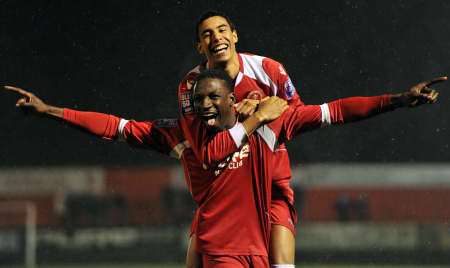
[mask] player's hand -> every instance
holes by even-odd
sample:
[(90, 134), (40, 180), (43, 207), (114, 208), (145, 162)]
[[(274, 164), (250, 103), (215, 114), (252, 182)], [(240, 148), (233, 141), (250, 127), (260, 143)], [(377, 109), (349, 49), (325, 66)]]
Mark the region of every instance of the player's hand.
[(42, 101), (42, 100), (32, 93), (20, 88), (11, 86), (4, 86), (4, 90), (12, 91), (20, 95), (21, 97), (16, 103), (16, 107), (26, 108), (31, 110), (37, 113), (45, 113), (49, 110), (49, 106)]
[(277, 118), (289, 107), (286, 101), (280, 98), (275, 96), (270, 96), (272, 97), (267, 97), (261, 100), (261, 102), (259, 103), (257, 111), (255, 113), (262, 122), (268, 122), (273, 120)]
[(240, 120), (241, 121), (247, 118), (253, 114), (257, 108), (260, 102), (259, 100), (249, 99), (245, 99), (240, 102), (235, 104), (234, 106), (237, 113), (239, 114)]
[(403, 106), (416, 107), (427, 103), (431, 104), (436, 102), (439, 94), (439, 92), (430, 87), (435, 84), (446, 81), (448, 78), (445, 76), (442, 77), (438, 77), (431, 80), (422, 82), (412, 87), (406, 92), (401, 95), (401, 102)]

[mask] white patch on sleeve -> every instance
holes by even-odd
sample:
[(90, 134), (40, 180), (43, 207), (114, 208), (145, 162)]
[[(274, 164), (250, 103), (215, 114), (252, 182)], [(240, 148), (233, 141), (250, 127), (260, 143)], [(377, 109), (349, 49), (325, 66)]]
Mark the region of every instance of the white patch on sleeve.
[(238, 122), (232, 128), (228, 130), (235, 143), (238, 149), (239, 148), (240, 148), (242, 144), (246, 141), (247, 137), (247, 134), (243, 124)]
[(274, 152), (277, 144), (277, 138), (273, 130), (268, 127), (267, 125), (263, 125), (257, 129), (257, 132), (262, 138), (273, 152)]
[(125, 137), (123, 135), (124, 129), (126, 125), (129, 121), (129, 120), (124, 119), (120, 119), (118, 129), (118, 136), (119, 140), (125, 140)]
[(322, 123), (322, 127), (324, 127), (330, 125), (331, 125), (331, 117), (329, 109), (328, 104), (324, 103), (325, 104), (320, 105), (320, 107), (322, 115), (322, 120), (321, 118)]

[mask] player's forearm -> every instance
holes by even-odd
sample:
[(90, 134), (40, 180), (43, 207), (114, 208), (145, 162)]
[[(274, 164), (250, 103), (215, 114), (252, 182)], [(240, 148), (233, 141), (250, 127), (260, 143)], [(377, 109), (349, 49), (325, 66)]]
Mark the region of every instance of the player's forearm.
[(63, 116), (63, 110), (65, 109), (58, 107), (49, 105), (48, 104), (44, 113), (44, 114), (52, 117), (61, 118), (62, 120)]
[(410, 105), (411, 101), (405, 94), (392, 94), (391, 97), (391, 105), (396, 108), (399, 107), (406, 107)]
[(393, 110), (402, 105), (398, 102), (402, 100), (395, 95), (389, 95), (385, 95), (369, 97), (352, 97), (340, 99), (327, 104), (329, 111), (329, 115), (323, 115), (323, 117), (329, 117), (324, 120), (324, 122), (332, 124), (341, 124), (360, 120), (374, 116), (378, 114)]
[(202, 161), (208, 166), (217, 164), (225, 160), (227, 157), (240, 149), (242, 145), (246, 143), (248, 139), (248, 135), (252, 134), (255, 130), (261, 126), (265, 121), (264, 117), (261, 113), (255, 112), (242, 123), (237, 122), (233, 127), (225, 131), (220, 132), (215, 134), (207, 143), (202, 146), (203, 150), (202, 156)]
[(289, 107), (286, 101), (276, 96), (271, 96), (273, 97), (268, 97), (262, 100), (259, 104), (257, 111), (255, 112), (242, 123), (246, 131), (247, 135), (250, 135), (263, 124), (268, 123), (280, 117), (283, 112)]
[(363, 120), (407, 105), (402, 94), (394, 95), (385, 94), (385, 95), (366, 97), (352, 97), (335, 100), (321, 105), (314, 105), (298, 106), (293, 109), (285, 119), (284, 124), (287, 139), (290, 139), (294, 136), (302, 132), (312, 130), (329, 125), (342, 124)]
[[(268, 109), (269, 106), (268, 106), (255, 112), (242, 123), (237, 122), (234, 126), (226, 131), (219, 132), (209, 141), (207, 145), (201, 147), (205, 148), (203, 155), (203, 160), (205, 164), (210, 165), (222, 161), (231, 154), (240, 149), (242, 145), (246, 143), (248, 139), (248, 137), (262, 125), (273, 120), (275, 113), (278, 118), (282, 110), (276, 110)], [(273, 103), (271, 107), (278, 107)]]
[(265, 120), (263, 116), (257, 111), (254, 113), (245, 120), (242, 124), (244, 128), (247, 135), (250, 135), (263, 124)]
[(108, 139), (112, 139), (116, 137), (120, 119), (112, 115), (94, 112), (90, 112), (78, 111), (66, 108), (62, 109), (62, 114), (61, 118), (66, 121), (87, 131), (97, 136), (102, 137)]

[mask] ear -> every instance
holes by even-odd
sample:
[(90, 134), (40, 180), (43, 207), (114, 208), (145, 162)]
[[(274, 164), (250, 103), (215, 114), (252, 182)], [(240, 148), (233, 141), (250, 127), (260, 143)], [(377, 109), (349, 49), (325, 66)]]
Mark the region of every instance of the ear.
[(199, 42), (197, 42), (195, 46), (196, 46), (196, 49), (199, 54), (204, 54), (203, 50), (202, 49), (201, 43)]
[(232, 92), (229, 94), (231, 105), (231, 106), (235, 104), (236, 102), (236, 98), (234, 92)]
[(238, 34), (236, 30), (233, 30), (232, 35), (234, 43), (238, 43)]

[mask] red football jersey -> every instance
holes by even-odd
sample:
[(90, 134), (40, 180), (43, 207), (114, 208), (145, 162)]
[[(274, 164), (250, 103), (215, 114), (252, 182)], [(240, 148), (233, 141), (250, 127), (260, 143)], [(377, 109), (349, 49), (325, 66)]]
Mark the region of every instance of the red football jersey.
[[(216, 155), (224, 155), (228, 157), (214, 169), (205, 169), (203, 164), (199, 162), (183, 137), (176, 119), (168, 119), (140, 122), (122, 119), (112, 115), (90, 112), (82, 112), (64, 108), (64, 120), (81, 127), (98, 136), (108, 139), (123, 139), (133, 146), (155, 150), (180, 159), (184, 169), (186, 183), (195, 201), (199, 207), (197, 215), (198, 219), (197, 235), (198, 241), (198, 251), (212, 255), (217, 254), (242, 255), (267, 255), (269, 227), (270, 181), (264, 181), (266, 170), (269, 166), (266, 159), (260, 159), (259, 153), (251, 152), (249, 145), (238, 147), (230, 133), (239, 132), (238, 128), (219, 133), (210, 139), (210, 151), (216, 151)], [(217, 139), (228, 141), (224, 145), (218, 147)], [(249, 157), (250, 153), (258, 158)]]
[(149, 148), (180, 158), (185, 170), (185, 177), (189, 188), (198, 206), (197, 248), (199, 252), (211, 255), (263, 255), (267, 257), (270, 231), (270, 212), (271, 188), (274, 171), (271, 164), (276, 156), (274, 153), (281, 142), (291, 139), (295, 134), (330, 124), (338, 124), (362, 119), (378, 113), (392, 109), (389, 95), (375, 97), (357, 97), (338, 100), (327, 104), (291, 107), (278, 119), (257, 129), (248, 139), (241, 123), (237, 123), (232, 129), (215, 134), (207, 134), (205, 146), (213, 163), (217, 163), (213, 169), (206, 170), (183, 139), (178, 120), (161, 120), (145, 122), (128, 121), (114, 116), (89, 112), (80, 112), (68, 109), (64, 109), (64, 119), (97, 135), (110, 139), (121, 137), (134, 146)]
[[(260, 99), (266, 96), (277, 96), (286, 100), (292, 106), (303, 105), (303, 104), (292, 82), (282, 64), (270, 58), (250, 54), (238, 53), (240, 67), (238, 75), (235, 80), (235, 84), (234, 93), (238, 102), (246, 98), (253, 99)], [(207, 165), (211, 164), (209, 155), (204, 150), (204, 143), (206, 140), (205, 126), (193, 115), (194, 110), (191, 90), (195, 79), (202, 69), (206, 68), (206, 63), (196, 67), (188, 73), (179, 85), (178, 91), (179, 103), (181, 114), (181, 125), (184, 135), (191, 145), (198, 159)], [(291, 205), (293, 205), (294, 199), (293, 191), (288, 184), (291, 177), (291, 170), (289, 160), (288, 153), (284, 145), (280, 145), (276, 151), (277, 157), (273, 180), (276, 187)]]
[(341, 124), (365, 118), (374, 114), (388, 110), (390, 101), (390, 97), (386, 95), (377, 97), (359, 97), (342, 99), (321, 105), (312, 105), (291, 107), (277, 119), (266, 125), (261, 126), (254, 134), (247, 138), (245, 130), (241, 123), (237, 123), (234, 127), (226, 131), (229, 135), (222, 135), (220, 143), (209, 137), (209, 141), (205, 145), (211, 159), (214, 163), (223, 157), (225, 150), (233, 151), (237, 148), (241, 148), (239, 152), (235, 152), (214, 167), (214, 177), (205, 179), (205, 183), (212, 180), (207, 197), (198, 209), (197, 243), (199, 252), (214, 255), (226, 254), (231, 255), (267, 255), (270, 235), (270, 223), (271, 181), (274, 175), (273, 161), (278, 157), (274, 153), (282, 142), (289, 140), (300, 133), (331, 124)]

